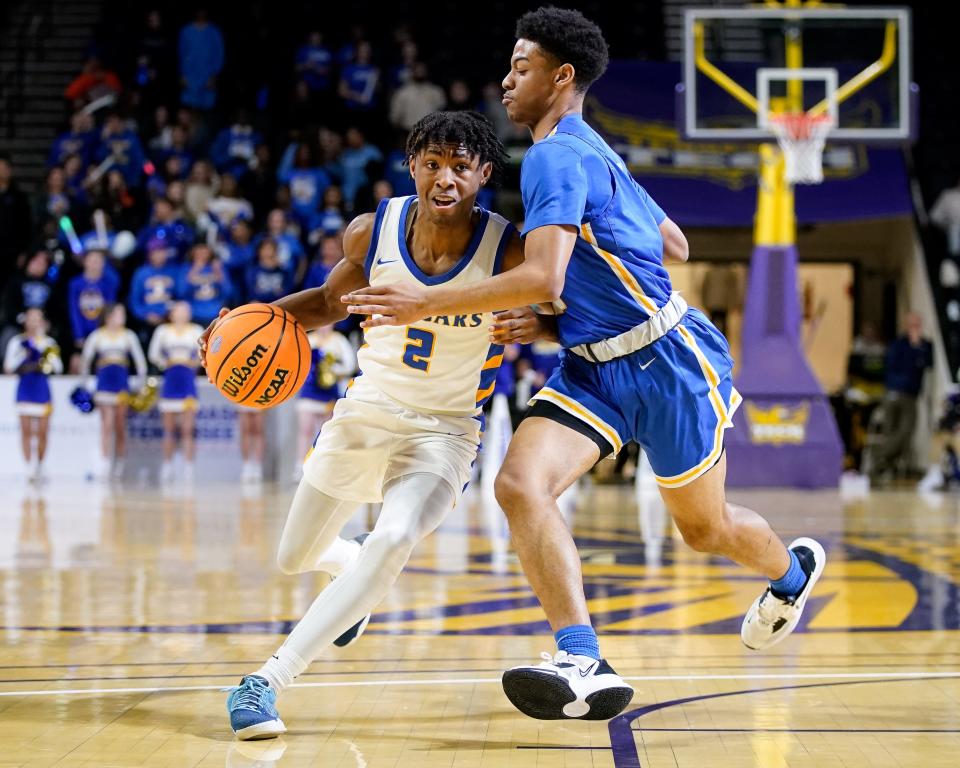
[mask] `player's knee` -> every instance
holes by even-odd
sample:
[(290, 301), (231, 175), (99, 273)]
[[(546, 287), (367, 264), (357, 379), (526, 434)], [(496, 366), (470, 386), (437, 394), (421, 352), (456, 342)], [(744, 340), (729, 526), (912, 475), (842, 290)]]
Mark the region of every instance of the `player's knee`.
[(373, 532), (365, 544), (368, 554), (373, 557), (384, 567), (392, 568), (398, 571), (402, 569), (419, 539), (415, 531), (396, 528), (388, 528)]
[(513, 513), (526, 507), (531, 494), (530, 488), (520, 473), (508, 468), (502, 468), (495, 479), (494, 486), (495, 498), (508, 517)]
[(695, 551), (705, 553), (718, 553), (721, 539), (720, 533), (715, 526), (693, 525), (687, 526), (680, 526), (681, 533), (685, 543)]

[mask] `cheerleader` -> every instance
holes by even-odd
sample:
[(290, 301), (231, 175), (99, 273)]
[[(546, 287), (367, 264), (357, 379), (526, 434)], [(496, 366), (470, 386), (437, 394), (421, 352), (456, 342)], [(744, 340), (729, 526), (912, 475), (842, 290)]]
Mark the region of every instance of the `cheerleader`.
[[(308, 334), (311, 347), (311, 366), (306, 382), (301, 390), (297, 405), (299, 430), (298, 455), (303, 458), (322, 426), (331, 417), (335, 401), (344, 394), (343, 382), (356, 371), (356, 355), (349, 341), (329, 325), (316, 329)], [(294, 482), (300, 482), (303, 464), (298, 462), (294, 469)]]
[(29, 308), (24, 314), (24, 332), (13, 337), (7, 345), (4, 360), (4, 372), (8, 374), (19, 374), (19, 380), (16, 393), (16, 409), (20, 417), (22, 453), (32, 482), (39, 482), (43, 479), (42, 466), (46, 452), (52, 401), (47, 375), (62, 373), (63, 367), (59, 350), (54, 340), (46, 335), (47, 324), (42, 308)]
[(96, 365), (96, 383), (94, 400), (101, 415), (101, 447), (104, 466), (108, 468), (114, 480), (122, 477), (124, 456), (126, 451), (126, 426), (129, 392), (129, 366), (132, 359), (138, 378), (142, 381), (146, 374), (146, 361), (138, 338), (134, 332), (126, 327), (126, 311), (124, 305), (116, 304), (105, 311), (103, 325), (88, 336), (83, 347), (81, 362), (81, 375), (88, 376)]
[(159, 404), (163, 425), (163, 463), (161, 471), (161, 482), (169, 482), (174, 478), (173, 458), (176, 451), (176, 441), (178, 429), (184, 461), (184, 479), (189, 482), (193, 481), (195, 448), (194, 436), (195, 414), (197, 403), (196, 371), (199, 365), (198, 340), (203, 331), (202, 327), (191, 322), (191, 308), (189, 303), (181, 301), (174, 304), (170, 311), (170, 322), (159, 326), (152, 337), (148, 352), (148, 360), (163, 372)]

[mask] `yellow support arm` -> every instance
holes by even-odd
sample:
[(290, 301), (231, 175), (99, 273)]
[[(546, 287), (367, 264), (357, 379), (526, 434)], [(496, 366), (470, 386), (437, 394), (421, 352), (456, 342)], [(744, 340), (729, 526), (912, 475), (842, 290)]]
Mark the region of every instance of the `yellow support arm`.
[(749, 92), (713, 64), (707, 60), (705, 53), (704, 36), (704, 30), (702, 22), (694, 22), (695, 61), (697, 69), (718, 84), (749, 109), (755, 113), (759, 111), (759, 103), (755, 96)]
[[(837, 89), (835, 96), (838, 105), (846, 100), (888, 70), (893, 65), (897, 50), (897, 24), (894, 20), (886, 23), (884, 44), (880, 59), (871, 64), (842, 86)], [(819, 116), (825, 114), (829, 108), (829, 101), (824, 99), (810, 109), (808, 113), (812, 116)]]

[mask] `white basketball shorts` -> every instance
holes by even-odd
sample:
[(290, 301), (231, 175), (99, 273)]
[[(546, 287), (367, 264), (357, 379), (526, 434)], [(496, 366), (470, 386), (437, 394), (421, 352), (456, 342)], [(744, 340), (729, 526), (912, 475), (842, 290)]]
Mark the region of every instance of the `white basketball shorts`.
[(416, 473), (438, 474), (451, 485), (458, 497), (469, 481), (480, 442), (480, 421), (475, 417), (438, 415), (412, 410), (386, 396), (361, 376), (335, 406), (332, 417), (323, 427), (304, 464), (304, 479), (320, 491), (336, 498), (361, 503), (382, 502), (384, 486), (395, 478)]

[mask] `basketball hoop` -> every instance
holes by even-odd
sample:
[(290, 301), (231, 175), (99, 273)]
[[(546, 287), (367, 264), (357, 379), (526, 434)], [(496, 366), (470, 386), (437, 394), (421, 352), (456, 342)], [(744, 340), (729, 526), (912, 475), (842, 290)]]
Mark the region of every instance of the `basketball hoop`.
[(813, 115), (803, 112), (772, 113), (767, 120), (771, 130), (776, 136), (786, 162), (785, 174), (786, 180), (792, 184), (817, 184), (823, 181), (822, 156), (826, 140), (835, 122), (829, 114)]

